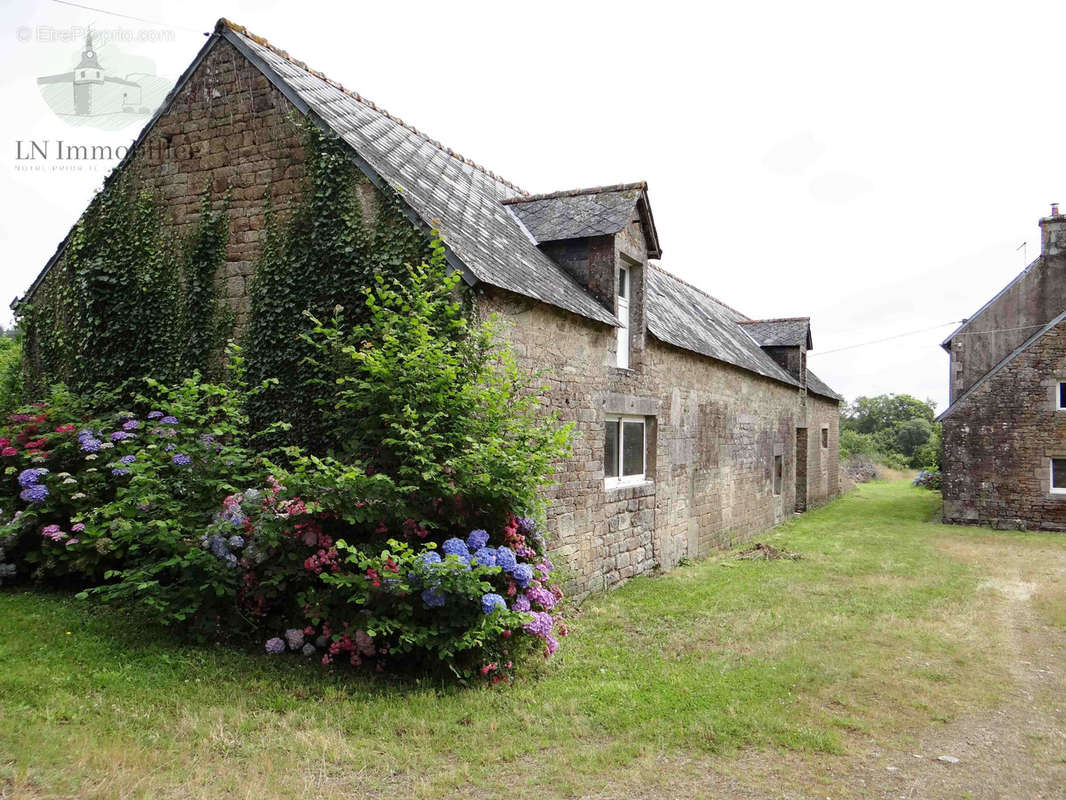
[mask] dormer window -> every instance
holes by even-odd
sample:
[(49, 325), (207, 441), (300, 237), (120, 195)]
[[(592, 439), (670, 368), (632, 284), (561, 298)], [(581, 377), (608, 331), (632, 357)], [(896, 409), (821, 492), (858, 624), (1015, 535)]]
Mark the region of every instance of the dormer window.
[(617, 343), (616, 366), (620, 368), (628, 369), (630, 361), (630, 316), (629, 311), (630, 277), (628, 267), (620, 266), (618, 270), (616, 314), (622, 326), (617, 329)]

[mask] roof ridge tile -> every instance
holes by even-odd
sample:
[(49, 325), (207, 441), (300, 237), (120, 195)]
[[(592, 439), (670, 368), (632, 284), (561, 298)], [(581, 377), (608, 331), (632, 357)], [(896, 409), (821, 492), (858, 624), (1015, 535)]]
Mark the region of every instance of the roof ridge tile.
[(599, 186), (535, 194), (522, 193), (523, 196), (507, 198), (500, 201), (504, 205), (577, 196), (639, 189), (647, 191), (647, 181), (638, 181), (640, 182), (625, 183), (603, 186)]
[(746, 315), (712, 295), (705, 290), (685, 280), (658, 264), (654, 264), (648, 263), (650, 267), (660, 272), (678, 282), (703, 295), (717, 304), (744, 318), (743, 320), (735, 320), (734, 322), (741, 323), (758, 321), (756, 320), (751, 320)]
[(221, 16), (216, 25), (216, 30), (224, 27), (248, 38), (311, 75), (323, 81), (401, 126), (421, 137), (446, 154), (479, 171), (523, 196), (528, 194), (525, 190), (508, 180), (468, 158), (462, 156), (396, 116), (354, 91), (345, 88), (342, 84), (311, 68), (304, 62), (294, 58), (288, 52), (277, 47), (264, 37), (250, 32), (247, 28)]

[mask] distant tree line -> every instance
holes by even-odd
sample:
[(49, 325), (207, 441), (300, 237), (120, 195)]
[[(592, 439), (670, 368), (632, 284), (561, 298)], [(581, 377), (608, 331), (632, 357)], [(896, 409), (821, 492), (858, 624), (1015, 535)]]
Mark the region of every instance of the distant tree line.
[(935, 402), (928, 400), (923, 401), (906, 394), (884, 394), (873, 397), (860, 397), (843, 408), (840, 429), (840, 450), (842, 459), (857, 455), (864, 455), (896, 468), (940, 469), (941, 427), (935, 420)]

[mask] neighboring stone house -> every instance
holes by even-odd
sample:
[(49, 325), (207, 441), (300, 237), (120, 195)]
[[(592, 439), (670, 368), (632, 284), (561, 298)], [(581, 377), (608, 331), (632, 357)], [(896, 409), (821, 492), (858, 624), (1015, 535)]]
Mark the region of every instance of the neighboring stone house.
[[(195, 223), (205, 181), (220, 193), (232, 184), (230, 239), (223, 279), (239, 327), (248, 319), (247, 285), (262, 241), (264, 200), (269, 188), (276, 209), (284, 210), (301, 183), (303, 153), (289, 116), (295, 110), (342, 137), (372, 194), (388, 187), (396, 192), (411, 222), (425, 231), (439, 230), (449, 262), (472, 288), (479, 314), (497, 313), (522, 367), (549, 371), (545, 403), (575, 425), (574, 453), (559, 468), (548, 514), (553, 549), (569, 563), (575, 592), (595, 590), (747, 538), (838, 494), (838, 395), (805, 368), (811, 341), (809, 318), (752, 320), (652, 263), (661, 253), (645, 183), (638, 183), (531, 196), (237, 26), (223, 20), (119, 169), (132, 169), (162, 195), (178, 229)], [(63, 246), (29, 291), (38, 291)]]
[(943, 517), (946, 522), (991, 525), (995, 527), (1066, 530), (1066, 217), (1053, 205), (1052, 216), (1040, 220), (1042, 243), (1040, 256), (942, 343), (950, 355), (950, 407), (939, 417), (943, 424)]

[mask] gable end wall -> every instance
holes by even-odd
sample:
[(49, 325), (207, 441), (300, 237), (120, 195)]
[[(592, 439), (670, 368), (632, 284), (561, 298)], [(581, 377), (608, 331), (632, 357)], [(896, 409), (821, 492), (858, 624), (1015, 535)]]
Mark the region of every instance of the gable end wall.
[(946, 523), (987, 524), (995, 527), (1066, 530), (1066, 495), (1050, 494), (1050, 457), (1066, 457), (1066, 411), (1055, 411), (1057, 382), (1066, 379), (1066, 321), (1041, 337), (972, 392), (943, 421), (943, 518)]

